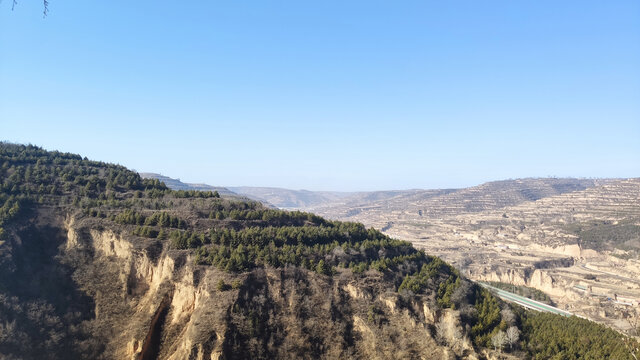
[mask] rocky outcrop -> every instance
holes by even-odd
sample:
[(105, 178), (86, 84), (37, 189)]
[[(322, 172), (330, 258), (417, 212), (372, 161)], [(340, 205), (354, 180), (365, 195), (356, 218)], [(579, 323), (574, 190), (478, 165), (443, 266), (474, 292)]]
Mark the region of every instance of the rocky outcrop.
[(560, 282), (543, 269), (534, 269), (528, 268), (522, 269), (507, 268), (503, 269), (497, 269), (493, 271), (487, 271), (469, 274), (475, 279), (481, 281), (499, 282), (522, 286), (526, 286), (538, 289), (549, 295), (559, 297), (566, 297), (568, 288), (566, 283), (563, 281)]

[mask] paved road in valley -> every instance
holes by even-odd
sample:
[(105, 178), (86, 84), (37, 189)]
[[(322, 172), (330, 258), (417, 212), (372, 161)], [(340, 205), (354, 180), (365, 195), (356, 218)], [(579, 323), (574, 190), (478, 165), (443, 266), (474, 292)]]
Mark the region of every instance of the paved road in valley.
[(583, 264), (579, 265), (584, 269), (597, 272), (617, 278), (620, 280), (632, 282), (636, 283), (639, 282), (638, 279), (634, 279), (626, 277), (613, 273), (600, 270), (596, 269), (592, 267), (587, 264)]
[(560, 309), (522, 296), (494, 287), (485, 283), (479, 282), (480, 285), (488, 289), (497, 294), (497, 296), (504, 300), (516, 303), (527, 308), (539, 311), (545, 312), (549, 312), (560, 315), (568, 317), (574, 315), (569, 312)]

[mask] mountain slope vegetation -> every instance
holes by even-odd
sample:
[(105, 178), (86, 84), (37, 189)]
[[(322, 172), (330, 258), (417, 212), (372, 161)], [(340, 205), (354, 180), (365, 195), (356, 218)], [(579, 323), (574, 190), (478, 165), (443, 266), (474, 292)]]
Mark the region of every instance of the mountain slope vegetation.
[[(357, 223), (329, 221), (309, 213), (273, 210), (259, 203), (223, 197), (216, 191), (173, 191), (156, 179), (145, 179), (121, 166), (87, 160), (78, 155), (48, 151), (35, 147), (0, 142), (0, 357), (8, 359), (174, 359), (197, 358), (239, 359), (260, 358), (483, 358), (501, 350), (517, 357), (539, 357), (550, 352), (555, 327), (543, 325), (565, 321), (558, 317), (539, 318), (513, 309), (461, 276), (452, 266), (403, 242)], [(607, 332), (607, 344), (587, 354), (604, 358), (631, 359), (620, 334)], [(513, 326), (523, 330), (522, 342), (496, 347), (494, 339)], [(561, 334), (566, 343), (590, 344), (573, 340), (585, 338), (573, 327)], [(605, 331), (600, 325), (585, 323), (581, 327)], [(575, 351), (557, 358), (573, 358)]]

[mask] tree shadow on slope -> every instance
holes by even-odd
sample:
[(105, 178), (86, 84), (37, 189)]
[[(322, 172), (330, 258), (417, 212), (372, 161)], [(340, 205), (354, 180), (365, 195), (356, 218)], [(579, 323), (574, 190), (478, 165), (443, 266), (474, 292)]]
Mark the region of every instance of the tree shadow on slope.
[(39, 226), (33, 223), (26, 223), (17, 232), (18, 236), (11, 239), (11, 251), (9, 259), (0, 266), (0, 331), (0, 355), (10, 358), (39, 359), (97, 358), (102, 346), (88, 335), (82, 323), (95, 317), (93, 300), (80, 291), (72, 279), (74, 269), (64, 264), (59, 248), (66, 240), (64, 229), (49, 224)]

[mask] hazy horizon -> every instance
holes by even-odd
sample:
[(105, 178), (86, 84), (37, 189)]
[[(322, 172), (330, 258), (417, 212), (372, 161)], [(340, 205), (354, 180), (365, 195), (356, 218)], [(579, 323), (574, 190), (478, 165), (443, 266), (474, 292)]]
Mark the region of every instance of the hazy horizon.
[(599, 2), (584, 1), (516, 3), (462, 1), (454, 5), (440, 2), (375, 3), (365, 1), (267, 4), (258, 2), (165, 4), (156, 2), (50, 3), (48, 17), (42, 18), (42, 2), (17, 2), (14, 12), (7, 1), (0, 3), (0, 139), (60, 150), (196, 183), (340, 191), (466, 187), (498, 179), (537, 177), (629, 178), (640, 175), (640, 3), (635, 1)]
[(455, 189), (459, 189), (477, 186), (490, 182), (510, 181), (514, 180), (537, 179), (547, 179), (551, 178), (560, 179), (564, 178), (579, 179), (589, 179), (604, 180), (619, 179), (621, 180), (635, 178), (639, 178), (640, 176), (622, 177), (582, 177), (566, 176), (562, 177), (554, 176), (537, 176), (514, 178), (494, 179), (461, 187), (451, 187), (427, 188), (391, 188), (364, 190), (352, 190), (348, 191), (327, 189), (288, 188), (280, 186), (239, 185), (219, 184), (212, 184), (200, 181), (186, 181), (180, 177), (176, 177), (151, 171), (139, 171), (135, 169), (131, 169), (141, 174), (151, 174), (163, 176), (188, 184), (195, 185), (206, 185), (218, 187), (233, 188), (239, 188), (246, 187), (282, 189), (286, 190), (299, 191), (324, 192), (347, 193), (369, 192), (384, 191), (399, 191), (422, 190), (434, 190)]

